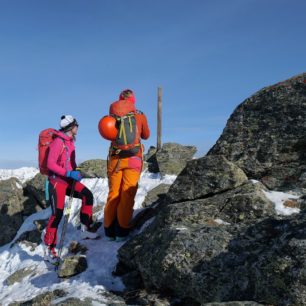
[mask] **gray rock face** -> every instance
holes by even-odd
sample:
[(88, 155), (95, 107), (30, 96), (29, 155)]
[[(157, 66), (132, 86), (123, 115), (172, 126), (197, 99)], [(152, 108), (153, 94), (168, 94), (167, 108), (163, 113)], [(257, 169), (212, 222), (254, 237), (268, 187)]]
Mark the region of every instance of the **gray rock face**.
[(20, 270), (19, 270), (14, 273), (8, 277), (5, 281), (5, 282), (8, 286), (12, 285), (17, 282), (21, 282), (24, 278), (28, 276), (36, 274), (35, 273), (35, 268), (25, 268)]
[(126, 293), (122, 293), (126, 301), (127, 305), (140, 306), (145, 306), (149, 305), (156, 306), (167, 306), (178, 305), (199, 306), (194, 304), (186, 303), (181, 303), (182, 301), (179, 302), (178, 299), (173, 299), (173, 301), (169, 300), (163, 296), (159, 295), (158, 292), (151, 292), (149, 293), (144, 290), (136, 290), (132, 291), (127, 291)]
[(81, 273), (87, 269), (87, 261), (85, 256), (80, 255), (77, 255), (73, 256), (65, 257), (63, 262), (60, 266), (59, 271), (58, 273), (59, 277), (64, 278), (70, 277)]
[(95, 159), (93, 160), (89, 160), (82, 163), (77, 167), (79, 167), (83, 177), (86, 178), (106, 178), (107, 176), (107, 160)]
[(149, 172), (154, 173), (158, 173), (159, 171), (158, 163), (157, 162), (156, 157), (156, 153), (157, 149), (153, 146), (150, 146), (148, 150), (147, 154), (145, 154), (144, 158), (146, 165), (147, 163), (147, 168)]
[(306, 172), (306, 120), (306, 72), (288, 80), (263, 89), (258, 92), (238, 106), (229, 119), (225, 128), (221, 136), (215, 145), (207, 154), (212, 155), (221, 154), (244, 170), (248, 177), (260, 180), (270, 188), (288, 189), (304, 184), (305, 186), (305, 180), (299, 178)]
[(35, 230), (27, 231), (20, 235), (16, 241), (12, 244), (11, 243), (11, 247), (18, 243), (24, 244), (29, 247), (31, 251), (34, 251), (38, 245), (42, 242), (41, 237), (42, 232), (45, 227), (46, 227), (47, 223), (48, 220), (37, 220), (33, 222), (35, 223), (36, 228)]
[(209, 195), (228, 190), (236, 187), (246, 182), (247, 178), (243, 171), (234, 164), (222, 156), (209, 156), (201, 158), (195, 160), (189, 161), (185, 169), (180, 174), (171, 186), (167, 195), (168, 202), (176, 202), (195, 199), (209, 196)]
[(52, 305), (63, 306), (84, 306), (99, 305), (120, 306), (124, 306), (126, 305), (123, 299), (109, 292), (101, 292), (100, 296), (93, 299), (88, 297), (84, 298), (80, 297), (80, 299), (77, 298), (67, 297), (67, 293), (63, 290), (57, 289), (51, 292), (45, 292), (30, 300), (22, 302), (15, 302), (8, 305), (11, 306), (48, 306)]
[(179, 144), (173, 143), (165, 143), (159, 151), (154, 152), (155, 148), (151, 148), (147, 155), (147, 161), (150, 165), (148, 167), (149, 171), (155, 173), (160, 171), (161, 175), (170, 174), (178, 175), (182, 171), (186, 165), (187, 161), (191, 160), (196, 152), (196, 147), (192, 146), (184, 146)]
[(31, 230), (33, 231), (28, 231), (24, 233), (17, 239), (16, 243), (20, 243), (24, 244), (29, 247), (31, 251), (34, 251), (38, 245), (42, 242), (41, 237), (41, 233), (37, 230)]
[(36, 306), (49, 306), (53, 300), (60, 298), (63, 298), (66, 294), (66, 292), (62, 290), (57, 289), (52, 292), (46, 292), (39, 295), (35, 298), (29, 301), (23, 302), (15, 302), (8, 305), (11, 306), (27, 306), (31, 305)]
[(264, 304), (260, 304), (255, 302), (249, 301), (233, 301), (231, 302), (225, 302), (217, 303), (219, 302), (213, 303), (206, 303), (202, 305), (204, 306), (264, 306)]
[(143, 207), (146, 207), (154, 205), (161, 201), (165, 198), (168, 191), (170, 187), (170, 185), (166, 184), (161, 184), (159, 185), (148, 192), (142, 204)]
[(160, 150), (156, 152), (156, 158), (161, 175), (170, 174), (178, 175), (182, 171), (186, 165), (187, 161), (191, 160), (196, 152), (196, 147), (192, 146), (184, 146), (179, 144), (173, 143), (165, 143)]
[(21, 183), (15, 178), (11, 178), (7, 180), (0, 181), (0, 242), (0, 246), (5, 244), (9, 242), (13, 239), (23, 222), (25, 216), (27, 216), (39, 210), (40, 209), (35, 201), (31, 201), (31, 198), (24, 196), (24, 194)]
[(137, 230), (141, 228), (144, 224), (147, 221), (157, 215), (162, 205), (165, 205), (166, 195), (170, 187), (170, 185), (165, 184), (161, 184), (159, 185), (148, 192), (142, 205), (144, 208), (134, 216), (130, 223), (130, 226), (131, 230)]
[(34, 178), (26, 182), (25, 187), (25, 191), (32, 196), (35, 200), (43, 209), (47, 207), (48, 205), (45, 198), (45, 185), (46, 179), (47, 177), (39, 173), (34, 177)]
[(119, 250), (119, 261), (132, 270), (136, 270), (140, 273), (146, 288), (174, 292), (180, 298), (189, 298), (201, 304), (222, 301), (261, 301), (265, 304), (282, 305), (303, 305), (306, 301), (305, 265), (306, 255), (306, 228), (305, 213), (282, 219), (275, 216), (273, 204), (266, 198), (261, 190), (263, 186), (259, 184), (248, 183), (232, 190), (204, 199), (171, 204), (164, 207), (154, 221), (144, 232), (128, 242)]

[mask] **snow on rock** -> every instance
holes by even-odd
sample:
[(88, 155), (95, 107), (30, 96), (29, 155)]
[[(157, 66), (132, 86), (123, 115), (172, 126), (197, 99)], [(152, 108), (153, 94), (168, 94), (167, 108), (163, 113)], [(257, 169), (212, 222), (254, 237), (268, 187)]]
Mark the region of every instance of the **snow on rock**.
[(215, 222), (221, 225), (221, 224), (226, 225), (230, 225), (230, 223), (226, 222), (221, 219), (217, 218), (218, 219), (214, 219)]
[(267, 198), (274, 203), (277, 214), (282, 215), (290, 215), (294, 213), (299, 213), (301, 209), (297, 208), (287, 207), (284, 205), (285, 201), (299, 198), (299, 196), (287, 193), (275, 191), (266, 191), (262, 190)]
[[(124, 289), (124, 285), (119, 277), (115, 277), (111, 274), (117, 263), (117, 254), (118, 250), (125, 242), (116, 242), (108, 241), (104, 234), (103, 226), (99, 229), (100, 239), (94, 240), (80, 240), (80, 230), (77, 223), (81, 201), (77, 199), (73, 199), (70, 218), (67, 228), (66, 237), (62, 254), (65, 257), (68, 253), (68, 249), (69, 245), (72, 240), (78, 241), (88, 249), (86, 254), (88, 266), (88, 269), (82, 273), (68, 279), (59, 279), (53, 267), (43, 261), (43, 245), (41, 244), (33, 251), (24, 244), (8, 244), (0, 248), (0, 295), (1, 305), (8, 305), (13, 302), (30, 300), (42, 293), (59, 289), (65, 290), (69, 297), (86, 298), (84, 297), (98, 298), (101, 302), (101, 292), (106, 292), (111, 290), (120, 291)], [(135, 200), (135, 210), (140, 209), (147, 192), (154, 188), (160, 184), (172, 184), (176, 177), (173, 175), (167, 175), (162, 177), (158, 174), (152, 174), (145, 171), (141, 176), (139, 183), (139, 188)], [(83, 179), (82, 182), (93, 192), (94, 198), (94, 205), (100, 207), (97, 216), (99, 221), (103, 221), (103, 210), (108, 194), (108, 184), (107, 179), (98, 178), (100, 179)], [(13, 241), (14, 241), (23, 233), (35, 228), (33, 223), (35, 220), (48, 219), (51, 213), (51, 209), (47, 208), (28, 217), (24, 222)], [(5, 179), (11, 176), (17, 176), (23, 182), (35, 176), (38, 170), (34, 168), (22, 168), (17, 170), (1, 170), (0, 175), (0, 179)], [(12, 285), (8, 285), (5, 280), (12, 274), (17, 271), (26, 268), (35, 271)], [(62, 229), (62, 223), (58, 229), (59, 236)], [(146, 224), (151, 222), (150, 219)]]
[(39, 171), (37, 168), (31, 167), (21, 167), (23, 168), (15, 169), (0, 169), (0, 180), (4, 180), (14, 177), (16, 178), (23, 183), (33, 178)]

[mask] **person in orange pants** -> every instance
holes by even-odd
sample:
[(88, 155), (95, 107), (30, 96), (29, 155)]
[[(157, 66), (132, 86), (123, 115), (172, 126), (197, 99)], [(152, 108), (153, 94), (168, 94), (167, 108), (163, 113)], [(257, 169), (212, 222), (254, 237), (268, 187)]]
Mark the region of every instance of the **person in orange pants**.
[[(109, 192), (107, 202), (104, 209), (104, 227), (106, 236), (111, 240), (123, 241), (129, 233), (130, 228), (129, 224), (133, 214), (134, 199), (137, 192), (138, 184), (142, 169), (143, 159), (143, 146), (139, 139), (148, 139), (150, 135), (150, 131), (148, 125), (146, 117), (143, 113), (135, 109), (135, 98), (134, 93), (130, 90), (124, 90), (120, 95), (119, 100), (111, 104), (110, 109), (110, 115), (118, 116), (115, 118), (125, 118), (125, 121), (121, 121), (121, 127), (124, 123), (126, 126), (125, 145), (120, 144), (120, 136), (117, 137), (116, 141), (112, 141), (109, 154), (108, 167)], [(134, 134), (128, 134), (134, 130)], [(127, 150), (121, 148), (128, 148)]]

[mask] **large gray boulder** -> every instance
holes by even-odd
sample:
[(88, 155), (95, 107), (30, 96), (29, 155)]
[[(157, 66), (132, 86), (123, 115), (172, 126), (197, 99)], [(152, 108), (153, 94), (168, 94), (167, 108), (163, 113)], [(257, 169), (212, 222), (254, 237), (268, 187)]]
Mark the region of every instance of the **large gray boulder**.
[(107, 176), (107, 162), (106, 160), (98, 159), (92, 159), (94, 160), (89, 160), (82, 163), (77, 167), (80, 168), (81, 173), (84, 178), (106, 178)]
[(23, 244), (30, 248), (31, 251), (34, 251), (36, 248), (42, 241), (41, 237), (43, 229), (46, 227), (48, 220), (36, 220), (33, 222), (36, 227), (36, 229), (24, 232), (12, 243), (10, 247), (12, 247), (16, 244)]
[(203, 306), (264, 306), (264, 304), (256, 303), (258, 302), (246, 301), (233, 301), (229, 302), (225, 302), (217, 303), (219, 302), (207, 303), (201, 305)]
[(168, 202), (177, 202), (201, 198), (205, 197), (234, 188), (248, 181), (248, 179), (243, 171), (233, 163), (228, 161), (224, 156), (208, 156), (190, 161), (171, 186), (167, 195)]
[[(304, 139), (306, 134), (306, 73), (289, 80), (261, 90), (238, 107), (230, 118), (222, 135), (216, 144), (205, 157), (195, 160), (189, 161), (169, 190), (155, 218), (143, 231), (125, 244), (119, 251), (119, 267), (124, 283), (133, 290), (139, 280), (147, 290), (170, 293), (188, 305), (253, 305), (257, 302), (270, 305), (306, 305), (306, 231), (305, 198), (287, 205), (300, 205), (301, 213), (290, 216), (280, 216), (275, 213), (274, 204), (267, 199), (264, 192), (265, 188), (292, 189), (306, 187), (306, 143)], [(257, 183), (249, 179), (257, 179), (263, 183)]]
[(184, 299), (188, 298), (200, 304), (227, 301), (261, 301), (265, 304), (282, 305), (304, 305), (306, 301), (305, 267), (306, 257), (306, 227), (305, 214), (299, 214), (291, 217), (281, 218), (276, 216), (273, 204), (267, 199), (262, 191), (264, 187), (260, 184), (248, 183), (231, 190), (217, 194), (208, 198), (165, 205), (155, 220), (145, 231), (128, 242), (119, 251), (119, 260), (127, 268), (127, 272), (136, 271), (140, 274), (146, 288), (175, 293), (177, 297)]
[(43, 209), (47, 207), (49, 203), (46, 202), (45, 190), (45, 186), (47, 177), (46, 176), (39, 173), (35, 176), (35, 177), (25, 183), (25, 187), (24, 187), (26, 194), (30, 195)]
[(30, 197), (24, 196), (24, 193), (21, 182), (15, 178), (11, 178), (7, 180), (0, 181), (0, 246), (5, 244), (11, 241), (15, 236), (18, 230), (23, 222), (25, 217), (30, 215), (40, 210), (41, 209), (34, 200)]
[(28, 268), (23, 268), (19, 270), (16, 271), (8, 277), (6, 278), (5, 282), (8, 286), (12, 285), (16, 283), (22, 282), (23, 279), (32, 275), (35, 275), (35, 267), (26, 267)]
[(59, 289), (49, 292), (45, 292), (30, 300), (25, 301), (21, 302), (14, 302), (9, 304), (9, 306), (48, 306), (52, 305), (63, 306), (85, 306), (98, 305), (121, 306), (125, 306), (126, 304), (123, 299), (111, 293), (106, 291), (102, 291), (97, 297), (97, 295), (93, 298), (80, 296), (80, 298), (72, 297), (68, 297), (70, 293), (64, 292), (66, 291)]
[(66, 257), (65, 257), (59, 268), (58, 275), (62, 278), (66, 278), (79, 274), (83, 272), (87, 269), (87, 261), (85, 256), (81, 255), (74, 255)]
[(218, 141), (208, 153), (208, 155), (224, 155), (228, 160), (233, 162), (245, 171), (248, 177), (260, 180), (270, 188), (275, 189), (290, 189), (300, 185), (305, 188), (306, 160), (306, 72), (290, 79), (262, 89), (239, 105), (230, 117), (224, 130)]
[(28, 301), (22, 302), (14, 302), (9, 304), (9, 306), (26, 306), (30, 305), (37, 306), (49, 306), (53, 300), (65, 297), (66, 293), (67, 294), (64, 290), (58, 289), (55, 290), (51, 292), (45, 292), (39, 295), (33, 299)]
[(142, 207), (146, 207), (153, 206), (157, 205), (157, 204), (162, 202), (165, 198), (167, 193), (168, 192), (171, 185), (167, 184), (161, 184), (159, 185), (148, 192), (142, 204)]
[(151, 147), (147, 155), (146, 159), (149, 165), (148, 168), (150, 172), (159, 172), (163, 175), (168, 174), (178, 175), (182, 171), (186, 165), (187, 161), (191, 160), (196, 152), (196, 147), (192, 146), (186, 146), (175, 143), (165, 143), (160, 150), (157, 150), (153, 147)]

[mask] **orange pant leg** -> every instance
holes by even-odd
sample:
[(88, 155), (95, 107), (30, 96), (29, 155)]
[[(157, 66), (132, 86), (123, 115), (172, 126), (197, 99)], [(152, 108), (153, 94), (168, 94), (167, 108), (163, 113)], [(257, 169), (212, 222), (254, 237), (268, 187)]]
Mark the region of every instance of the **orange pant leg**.
[(120, 199), (120, 194), (122, 181), (123, 173), (120, 166), (116, 172), (116, 169), (118, 161), (117, 159), (111, 159), (109, 162), (108, 169), (109, 191), (107, 202), (104, 208), (104, 227), (108, 228), (113, 222), (116, 219), (117, 215), (117, 209)]
[(135, 196), (137, 192), (138, 187), (138, 183), (140, 176), (141, 172), (134, 169), (126, 168), (123, 171), (122, 184), (121, 188), (120, 199), (117, 209), (117, 217), (119, 225), (123, 228), (129, 228), (129, 223), (132, 217), (133, 213), (133, 209)]

